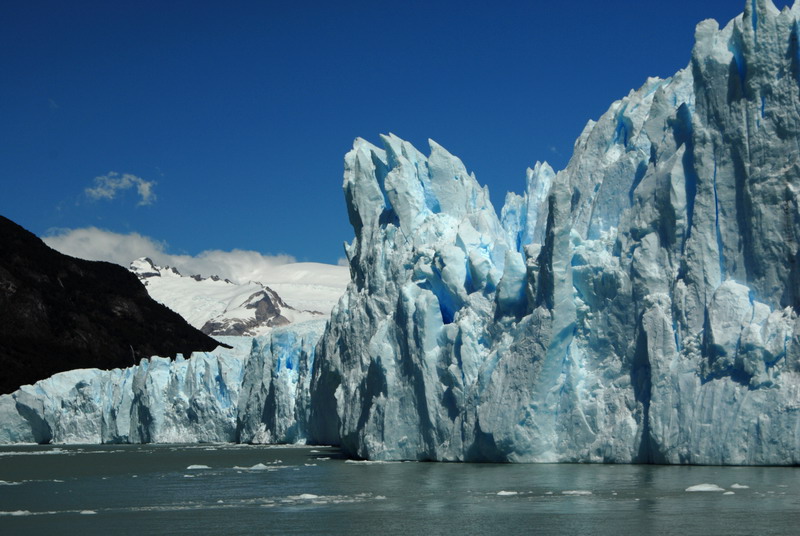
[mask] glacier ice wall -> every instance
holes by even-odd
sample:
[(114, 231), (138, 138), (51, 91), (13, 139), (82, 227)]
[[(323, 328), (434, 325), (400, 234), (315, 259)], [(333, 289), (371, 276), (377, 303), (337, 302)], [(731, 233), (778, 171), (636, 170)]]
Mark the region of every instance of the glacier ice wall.
[(305, 442), (307, 422), (308, 387), (315, 346), (325, 325), (325, 320), (297, 324), (277, 329), (258, 337), (220, 337), (231, 349), (219, 347), (211, 353), (195, 352), (188, 360), (181, 357), (174, 361), (158, 357), (142, 360), (138, 366), (115, 370), (81, 369), (64, 372), (0, 397), (0, 444), (9, 443), (185, 443), (208, 442), (289, 443)]
[(258, 339), (229, 339), (234, 349), (195, 354), (188, 360), (149, 359), (127, 370), (72, 370), (0, 397), (0, 442), (50, 442), (67, 443), (231, 441), (283, 443), (308, 441), (341, 445), (350, 455), (376, 459), (634, 462), (730, 464), (800, 464), (799, 213), (800, 161), (800, 6), (778, 12), (768, 0), (748, 2), (744, 13), (721, 30), (713, 20), (700, 23), (690, 65), (668, 80), (650, 79), (584, 128), (567, 168), (557, 173), (544, 162), (528, 170), (524, 195), (509, 194), (499, 217), (487, 193), (459, 160), (433, 142), (428, 157), (395, 136), (384, 136), (382, 149), (359, 139), (345, 159), (345, 196), (356, 239), (346, 247), (352, 281), (329, 321), (278, 328)]
[(80, 369), (64, 372), (0, 397), (0, 443), (128, 443), (227, 442), (236, 440), (236, 423), (239, 395), (246, 359), (250, 351), (251, 339), (238, 337), (221, 337), (232, 349), (219, 347), (211, 352), (194, 352), (189, 360), (180, 356), (175, 361), (159, 357), (141, 360), (140, 364), (129, 368), (108, 370)]
[(290, 326), (273, 330), (269, 333), (254, 339), (251, 354), (246, 363), (240, 395), (237, 422), (237, 440), (246, 443), (304, 443), (307, 437), (309, 393), (312, 369), (314, 365), (316, 347), (327, 322), (318, 320), (294, 324)]
[(690, 65), (668, 80), (650, 79), (584, 128), (567, 168), (557, 173), (541, 162), (528, 172), (525, 194), (509, 195), (499, 218), (486, 191), (457, 159), (432, 141), (429, 157), (395, 136), (383, 136), (381, 149), (359, 138), (345, 158), (344, 191), (355, 240), (345, 247), (353, 280), (321, 340), (311, 382), (309, 431), (312, 441), (339, 444), (351, 455), (374, 459), (633, 462), (728, 464), (800, 464), (800, 346), (797, 311), (800, 306), (800, 131), (800, 4), (779, 12), (769, 0), (754, 0), (722, 30), (713, 20), (698, 24)]

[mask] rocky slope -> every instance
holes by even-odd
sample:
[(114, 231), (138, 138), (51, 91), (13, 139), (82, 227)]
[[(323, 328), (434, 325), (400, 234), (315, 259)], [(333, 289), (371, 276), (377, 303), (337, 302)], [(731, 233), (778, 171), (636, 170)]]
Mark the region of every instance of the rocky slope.
[(216, 341), (190, 326), (177, 314), (151, 299), (137, 277), (120, 266), (102, 262), (87, 261), (66, 256), (47, 247), (38, 237), (0, 215), (0, 371), (0, 393), (8, 393), (20, 386), (46, 378), (58, 372), (89, 367), (105, 369), (131, 366), (142, 358), (156, 355), (174, 357), (179, 353), (188, 355), (193, 351), (210, 351), (218, 345)]

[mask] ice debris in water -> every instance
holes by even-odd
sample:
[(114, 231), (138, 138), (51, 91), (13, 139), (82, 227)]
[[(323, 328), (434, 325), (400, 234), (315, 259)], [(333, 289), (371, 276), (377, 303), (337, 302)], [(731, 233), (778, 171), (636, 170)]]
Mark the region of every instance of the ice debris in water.
[(688, 492), (724, 492), (726, 489), (722, 488), (715, 484), (705, 483), (689, 486), (685, 491)]

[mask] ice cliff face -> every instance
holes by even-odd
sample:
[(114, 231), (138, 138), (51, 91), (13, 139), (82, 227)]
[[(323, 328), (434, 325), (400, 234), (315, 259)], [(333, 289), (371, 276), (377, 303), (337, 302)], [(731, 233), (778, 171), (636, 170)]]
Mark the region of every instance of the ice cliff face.
[(58, 374), (0, 397), (0, 443), (183, 443), (206, 442), (294, 443), (305, 441), (307, 396), (315, 345), (325, 325), (323, 320), (276, 329), (255, 339), (246, 337), (219, 337), (232, 349), (218, 348), (212, 352), (196, 352), (188, 359), (179, 358), (174, 361), (158, 357), (142, 360), (138, 366), (115, 370), (79, 369)]
[(250, 356), (245, 367), (237, 421), (237, 441), (249, 443), (305, 443), (307, 438), (309, 394), (311, 374), (315, 361), (316, 346), (325, 328), (325, 321), (314, 321), (294, 325), (288, 328), (276, 329), (269, 334), (254, 340)]
[(721, 30), (713, 20), (699, 24), (690, 65), (668, 80), (651, 79), (585, 128), (566, 169), (556, 174), (546, 163), (529, 170), (524, 196), (509, 195), (499, 219), (488, 196), (459, 160), (432, 142), (428, 158), (395, 136), (384, 137), (382, 149), (358, 139), (346, 158), (344, 189), (355, 240), (347, 248), (352, 281), (320, 343), (311, 386), (310, 434), (314, 441), (341, 444), (351, 455), (376, 459), (643, 462), (733, 464), (800, 464), (800, 345), (797, 312), (800, 302), (799, 212), (800, 176), (800, 5), (779, 12), (769, 0), (748, 1), (744, 13)]
[(557, 173), (543, 162), (528, 171), (524, 195), (509, 195), (499, 217), (486, 191), (455, 157), (433, 142), (428, 157), (395, 136), (384, 136), (382, 149), (359, 139), (346, 157), (344, 190), (355, 239), (346, 249), (352, 282), (332, 312), (330, 321), (280, 327), (254, 340), (174, 362), (154, 358), (124, 371), (68, 371), (0, 398), (0, 442), (202, 441), (311, 442), (338, 444), (352, 456), (376, 459), (481, 460), (532, 462), (641, 462), (719, 464), (800, 464), (800, 207), (800, 4), (779, 13), (768, 0), (748, 1), (744, 13), (721, 30), (713, 20), (699, 24), (690, 65), (668, 80), (650, 79), (584, 128), (567, 168)]
[(174, 361), (158, 357), (142, 360), (138, 366), (114, 370), (80, 369), (60, 373), (31, 385), (26, 385), (9, 395), (0, 396), (0, 415), (5, 426), (0, 429), (0, 443), (26, 442), (47, 443), (115, 443), (231, 441), (235, 439), (237, 406), (245, 359), (250, 347), (250, 338), (221, 337), (232, 349), (218, 348), (212, 352), (195, 352), (189, 360), (180, 356)]

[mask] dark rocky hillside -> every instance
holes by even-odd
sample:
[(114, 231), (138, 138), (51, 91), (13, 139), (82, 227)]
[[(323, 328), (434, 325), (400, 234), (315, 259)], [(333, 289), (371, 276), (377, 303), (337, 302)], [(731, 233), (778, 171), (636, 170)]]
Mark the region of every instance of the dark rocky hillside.
[(0, 216), (0, 393), (8, 393), (23, 385), (48, 377), (55, 373), (78, 368), (94, 368), (107, 369), (131, 366), (142, 358), (155, 355), (174, 357), (179, 352), (187, 356), (193, 351), (210, 351), (220, 344), (188, 324), (181, 316), (150, 298), (145, 288), (134, 274), (119, 266), (109, 263), (82, 260), (64, 255), (46, 246), (39, 238), (8, 219)]

